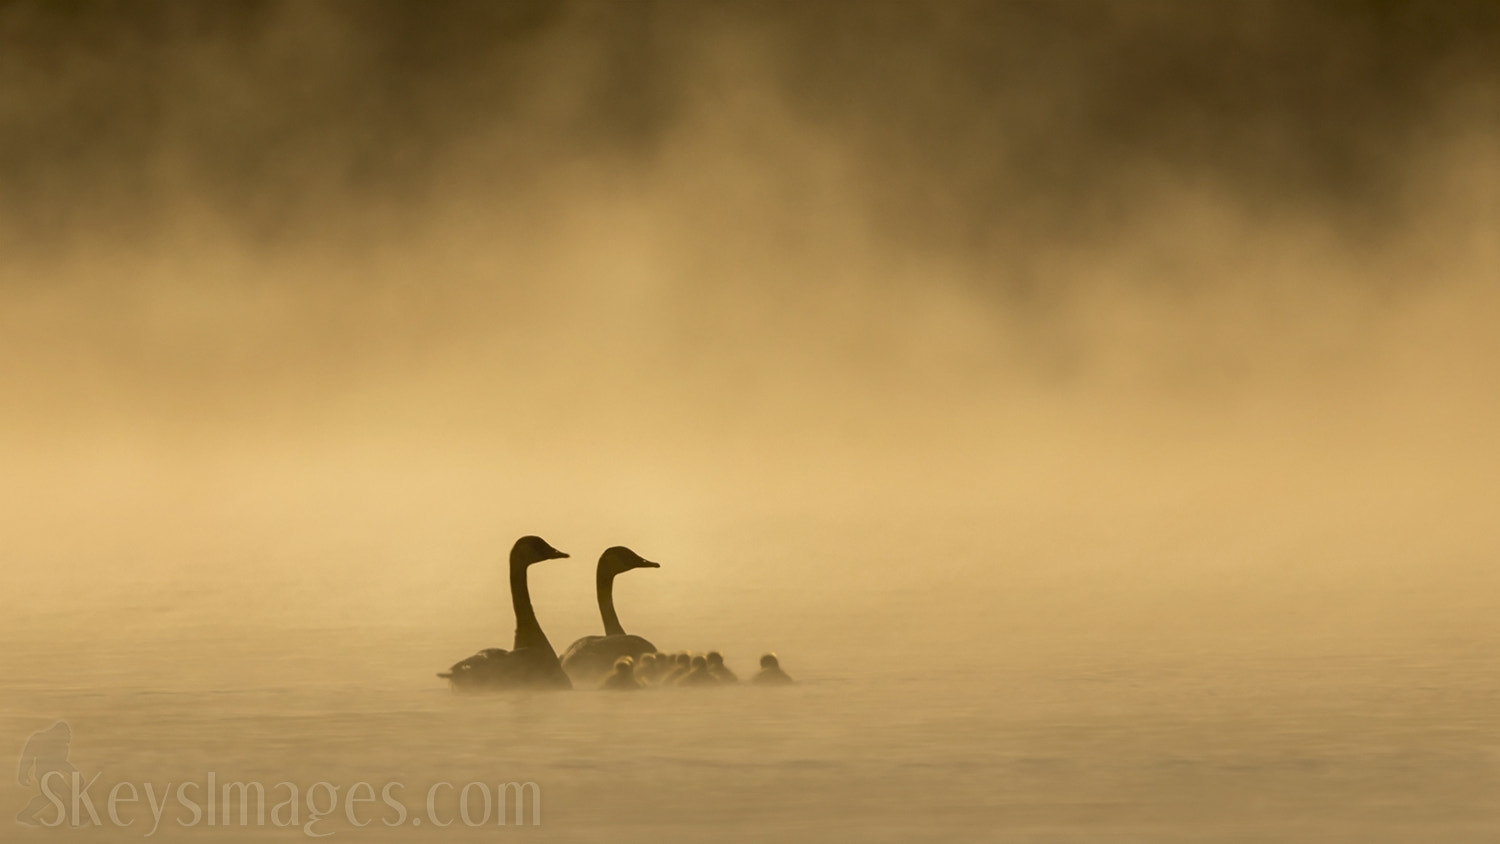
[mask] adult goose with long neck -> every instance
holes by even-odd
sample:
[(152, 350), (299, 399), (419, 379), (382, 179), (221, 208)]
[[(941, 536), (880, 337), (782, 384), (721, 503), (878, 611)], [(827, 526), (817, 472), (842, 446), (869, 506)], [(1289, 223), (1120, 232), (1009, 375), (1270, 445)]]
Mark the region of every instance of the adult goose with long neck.
[(574, 642), (566, 651), (562, 660), (563, 669), (577, 682), (596, 684), (601, 677), (608, 673), (620, 658), (627, 656), (637, 661), (644, 654), (656, 652), (656, 647), (644, 638), (626, 633), (620, 623), (613, 601), (613, 584), (615, 575), (638, 568), (659, 568), (659, 564), (645, 559), (624, 546), (615, 546), (606, 550), (600, 557), (596, 572), (596, 594), (606, 634), (585, 636)]
[(526, 571), (533, 564), (547, 560), (569, 557), (537, 536), (524, 536), (517, 540), (511, 550), (509, 560), (510, 588), (516, 624), (513, 650), (508, 651), (497, 648), (486, 649), (453, 665), (449, 671), (437, 675), (450, 681), (455, 688), (470, 689), (493, 688), (550, 688), (571, 689), (571, 683), (550, 643), (540, 627), (530, 600)]

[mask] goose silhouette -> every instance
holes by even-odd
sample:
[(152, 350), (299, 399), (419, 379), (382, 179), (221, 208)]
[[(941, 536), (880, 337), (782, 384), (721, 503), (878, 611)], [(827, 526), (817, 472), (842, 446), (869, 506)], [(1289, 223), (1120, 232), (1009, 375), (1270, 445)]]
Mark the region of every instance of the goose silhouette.
[(449, 680), (454, 688), (463, 689), (545, 688), (570, 689), (572, 685), (553, 648), (540, 627), (530, 600), (527, 578), (528, 567), (538, 562), (569, 557), (537, 536), (522, 536), (512, 547), (509, 558), (510, 589), (516, 624), (513, 650), (489, 648), (459, 662), (438, 676)]
[(620, 658), (628, 656), (637, 662), (643, 654), (656, 653), (656, 647), (645, 638), (626, 633), (620, 623), (613, 601), (613, 581), (617, 574), (640, 568), (659, 568), (659, 564), (645, 559), (624, 546), (614, 546), (604, 551), (599, 559), (596, 571), (596, 594), (605, 634), (585, 636), (574, 642), (567, 650), (562, 659), (562, 668), (577, 682), (592, 685), (612, 670)]

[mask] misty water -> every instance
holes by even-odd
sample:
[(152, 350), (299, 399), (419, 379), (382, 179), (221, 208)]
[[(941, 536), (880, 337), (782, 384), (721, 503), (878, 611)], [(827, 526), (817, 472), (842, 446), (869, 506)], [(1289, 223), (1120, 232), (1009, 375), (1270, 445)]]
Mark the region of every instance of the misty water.
[[(377, 549), (343, 571), (345, 586), (300, 576), (308, 593), (261, 601), (287, 573), (237, 572), (245, 581), (196, 588), (180, 571), (104, 605), (80, 585), (78, 607), (14, 605), (24, 622), (10, 628), (0, 668), (8, 679), (0, 725), (18, 750), (29, 735), (63, 719), (72, 727), (71, 761), (96, 784), (94, 840), (131, 840), (155, 826), (145, 802), (120, 808), (121, 829), (104, 813), (108, 789), (121, 782), (168, 791), (185, 782), (261, 782), (267, 812), (287, 798), (276, 784), (336, 786), (334, 810), (305, 830), (339, 839), (386, 841), (511, 836), (551, 841), (780, 840), (993, 841), (1489, 841), (1500, 819), (1494, 795), (1500, 786), (1500, 664), (1483, 618), (1463, 616), (1491, 599), (1444, 596), (1428, 617), (1399, 561), (1368, 565), (1383, 582), (1361, 589), (1302, 575), (1315, 560), (1279, 557), (1284, 583), (1219, 560), (1216, 587), (1193, 577), (1132, 572), (1112, 556), (1152, 555), (1178, 566), (1164, 546), (1127, 525), (1091, 538), (1039, 542), (1035, 532), (1067, 531), (1033, 511), (1039, 526), (1002, 535), (962, 512), (924, 510), (909, 520), (762, 518), (682, 531), (722, 555), (708, 562), (659, 554), (664, 568), (621, 575), (616, 595), (624, 623), (667, 649), (721, 647), (744, 680), (762, 650), (777, 649), (797, 686), (456, 694), (433, 674), (480, 645), (508, 645), (510, 615), (501, 576), (504, 545), (424, 574), (430, 591), (463, 596), (434, 610), (409, 571), (396, 576), (405, 599), (358, 582), (393, 577)], [(590, 554), (533, 568), (539, 616), (556, 643), (593, 631)], [(465, 827), (453, 790), (440, 790), (431, 816), (424, 798), (435, 783), (495, 785), (535, 781), (541, 790), (541, 825)], [(282, 810), (259, 827), (218, 805), (218, 827), (173, 798), (154, 840), (295, 840), (307, 833)], [(390, 782), (406, 816), (380, 801), (356, 804), (357, 829), (346, 820), (344, 799), (362, 781), (377, 795)], [(302, 796), (302, 825), (329, 797)], [(39, 792), (9, 788), (11, 812)], [(714, 577), (687, 572), (731, 562)], [(763, 549), (734, 545), (775, 536)], [(51, 831), (14, 829), (39, 841)]]
[[(1202, 654), (1190, 648), (1009, 666), (981, 659), (934, 667), (912, 665), (933, 656), (920, 649), (889, 648), (892, 665), (803, 672), (796, 687), (651, 690), (625, 696), (595, 692), (457, 696), (415, 669), (435, 655), (413, 642), (348, 631), (299, 634), (116, 646), (82, 641), (47, 663), (5, 667), (13, 678), (2, 724), (18, 746), (28, 733), (64, 716), (73, 729), (72, 759), (86, 777), (102, 774), (94, 792), (102, 814), (108, 789), (121, 780), (162, 790), (215, 773), (218, 782), (335, 783), (340, 801), (356, 782), (399, 783), (406, 823), (383, 803), (361, 805), (355, 817), (372, 825), (355, 830), (339, 808), (308, 829), (357, 841), (510, 835), (548, 841), (819, 840), (855, 834), (863, 840), (1170, 841), (1478, 841), (1491, 839), (1497, 822), (1496, 661), (1491, 654), (1414, 653), (1266, 658)], [(542, 792), (541, 826), (466, 829), (448, 790), (435, 817), (455, 823), (441, 832), (411, 824), (427, 817), (423, 795), (435, 782), (496, 784), (516, 780), (537, 782)], [(303, 835), (295, 825), (256, 827), (232, 814), (211, 830), (174, 802), (154, 839), (291, 840)], [(133, 827), (92, 829), (95, 840), (129, 840), (152, 828), (151, 813), (138, 804), (120, 810)], [(76, 653), (102, 650), (116, 666), (78, 670)], [(372, 649), (384, 654), (352, 670), (346, 655)], [(12, 788), (10, 806), (37, 792)], [(234, 682), (229, 666), (256, 680)]]
[[(70, 4), (14, 0), (0, 4), (0, 728), (27, 780), (27, 745), (79, 770), (95, 807), (76, 832), (9, 825), (39, 785), (0, 786), (0, 840), (216, 841), (520, 839), (551, 841), (1479, 842), (1500, 835), (1500, 284), (1500, 24), (1494, 3), (449, 3)], [(625, 629), (667, 650), (721, 651), (743, 679), (775, 651), (795, 686), (457, 695), (435, 674), (482, 648), (511, 646), (506, 550), (533, 533), (573, 556), (533, 566), (529, 586), (540, 623), (557, 649), (599, 629), (593, 563), (621, 543), (662, 566), (619, 576), (614, 597)], [(535, 782), (542, 822), (504, 825), (466, 826), (457, 802)], [(209, 777), (267, 788), (264, 826), (197, 817)], [(106, 802), (116, 784), (137, 797), (114, 823)], [(156, 826), (146, 790), (173, 796)], [(298, 822), (272, 811), (295, 788)]]
[[(1016, 323), (977, 330), (941, 291), (910, 316), (873, 294), (858, 329), (828, 310), (828, 329), (792, 336), (731, 310), (732, 343), (701, 346), (615, 323), (587, 304), (493, 302), (473, 280), (468, 302), (500, 321), (520, 313), (548, 329), (437, 340), (421, 354), (391, 356), (383, 329), (406, 319), (362, 312), (327, 351), (274, 316), (286, 344), (241, 324), (240, 294), (222, 291), (191, 305), (265, 358), (159, 320), (180, 290), (148, 285), (124, 318), (127, 339), (90, 340), (103, 317), (86, 284), (13, 297), (4, 343), (23, 363), (6, 406), (0, 732), (16, 751), (59, 720), (71, 726), (70, 763), (104, 785), (257, 782), (267, 787), (336, 788), (341, 803), (311, 831), (376, 842), (509, 835), (553, 841), (833, 840), (944, 841), (1487, 841), (1500, 826), (1500, 746), (1494, 444), (1492, 293), (1482, 285), (1439, 289), (1367, 324), (1341, 299), (1316, 314), (1347, 360), (1300, 336), (1225, 318), (1208, 336), (1262, 344), (1241, 357), (1196, 345), (1215, 317), (1168, 303), (1074, 317), (1110, 347), (1077, 375), (1004, 356)], [(558, 648), (599, 628), (592, 564), (604, 547), (625, 543), (663, 566), (620, 576), (615, 595), (624, 626), (666, 649), (721, 650), (743, 678), (775, 650), (797, 686), (455, 696), (435, 674), (480, 648), (511, 643), (504, 552), (523, 533), (538, 533), (574, 557), (534, 566), (530, 586), (542, 625)], [(542, 793), (541, 825), (469, 830), (441, 791), (442, 834), (416, 824), (433, 784), (536, 782)], [(207, 825), (174, 800), (154, 840), (302, 840), (301, 825)], [(343, 802), (358, 783), (399, 784), (404, 823), (381, 802), (361, 804), (350, 827)], [(131, 827), (86, 824), (90, 840), (133, 840), (152, 828), (141, 802), (122, 810)], [(2, 793), (12, 816), (39, 792), (16, 784)], [(879, 367), (865, 363), (862, 330), (877, 331)], [(167, 260), (165, 278), (192, 274)]]

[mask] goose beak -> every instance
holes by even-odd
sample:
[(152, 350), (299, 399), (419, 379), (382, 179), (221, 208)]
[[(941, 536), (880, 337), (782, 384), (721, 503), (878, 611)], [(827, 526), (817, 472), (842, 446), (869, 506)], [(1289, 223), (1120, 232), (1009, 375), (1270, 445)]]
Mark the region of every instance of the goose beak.
[(640, 563), (640, 567), (656, 568), (660, 568), (660, 564), (656, 562), (642, 559)]

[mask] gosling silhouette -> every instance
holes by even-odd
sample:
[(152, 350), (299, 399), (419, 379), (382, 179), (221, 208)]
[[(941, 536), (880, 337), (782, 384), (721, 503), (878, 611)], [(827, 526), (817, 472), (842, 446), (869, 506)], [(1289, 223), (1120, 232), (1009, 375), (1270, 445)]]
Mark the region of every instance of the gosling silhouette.
[(634, 662), (630, 656), (622, 656), (614, 663), (614, 672), (607, 677), (600, 685), (601, 690), (637, 690), (641, 688), (641, 684), (634, 675)]
[(706, 658), (700, 655), (692, 657), (689, 671), (679, 676), (675, 681), (676, 685), (685, 687), (708, 686), (715, 686), (720, 683), (709, 670)]
[(586, 636), (575, 641), (567, 650), (562, 659), (562, 666), (567, 673), (580, 683), (591, 683), (610, 671), (620, 657), (629, 656), (634, 660), (657, 650), (653, 644), (642, 637), (626, 633), (620, 623), (613, 603), (613, 582), (616, 575), (638, 568), (660, 568), (659, 564), (645, 559), (624, 546), (614, 546), (603, 552), (599, 559), (596, 571), (596, 594), (605, 634)]
[(737, 675), (725, 665), (722, 653), (718, 651), (710, 651), (706, 657), (708, 671), (720, 684), (735, 684), (739, 682)]
[(762, 656), (760, 661), (761, 671), (752, 679), (753, 683), (760, 685), (786, 685), (795, 682), (779, 667), (779, 661), (775, 654), (768, 653)]
[(660, 666), (665, 663), (659, 657), (665, 657), (657, 653), (648, 653), (641, 655), (634, 668), (634, 674), (638, 681), (644, 686), (655, 684), (660, 674)]
[(497, 648), (486, 649), (453, 665), (449, 671), (437, 676), (449, 679), (455, 688), (468, 689), (497, 688), (542, 688), (571, 689), (572, 685), (553, 648), (540, 627), (530, 600), (527, 578), (527, 569), (536, 562), (569, 557), (537, 536), (522, 536), (512, 547), (509, 559), (511, 596), (516, 622), (514, 645), (510, 652)]
[(690, 671), (692, 656), (686, 651), (667, 656), (668, 668), (661, 677), (660, 685), (673, 685)]

